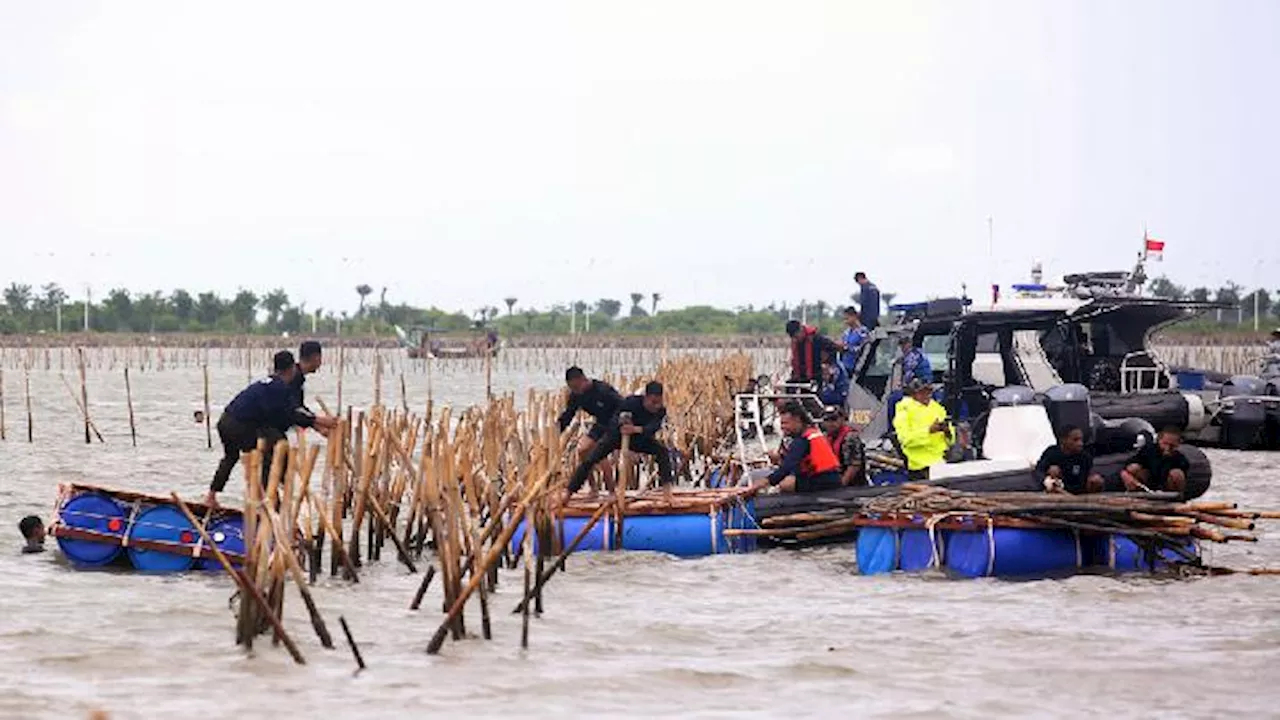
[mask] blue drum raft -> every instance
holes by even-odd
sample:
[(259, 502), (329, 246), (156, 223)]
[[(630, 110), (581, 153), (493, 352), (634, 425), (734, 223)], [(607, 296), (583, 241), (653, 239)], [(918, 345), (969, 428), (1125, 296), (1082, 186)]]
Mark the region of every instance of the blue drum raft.
[[(170, 498), (80, 484), (61, 485), (48, 533), (55, 538), (63, 554), (74, 567), (82, 568), (121, 567), (151, 573), (173, 573), (192, 569), (221, 570), (198, 530)], [(188, 503), (190, 510), (204, 522), (208, 535), (228, 559), (237, 564), (242, 563), (244, 556), (243, 520), (239, 509), (212, 509), (198, 503)]]
[(771, 514), (760, 519), (761, 529), (732, 531), (777, 545), (797, 545), (856, 537), (853, 548), (860, 574), (938, 570), (952, 577), (1049, 578), (1084, 572), (1213, 572), (1201, 562), (1200, 545), (1204, 542), (1257, 541), (1252, 532), (1256, 519), (1276, 517), (1280, 514), (1239, 510), (1232, 502), (1186, 501), (1171, 493), (1109, 493), (1078, 496), (1021, 491), (966, 492), (934, 484), (909, 484), (878, 490), (880, 494), (829, 498), (786, 514)]
[[(611, 495), (572, 498), (557, 514), (557, 518), (541, 536), (548, 540), (553, 555), (570, 545), (582, 534), (574, 551), (628, 550), (657, 552), (685, 558), (751, 551), (755, 549), (755, 539), (749, 536), (734, 536), (733, 531), (754, 526), (754, 489), (746, 487), (731, 488), (675, 489), (669, 502), (660, 490), (629, 492), (620, 512), (615, 498)], [(521, 551), (526, 525), (523, 520), (511, 539), (511, 552), (517, 553)], [(535, 531), (533, 540), (535, 552), (540, 552), (539, 533)]]

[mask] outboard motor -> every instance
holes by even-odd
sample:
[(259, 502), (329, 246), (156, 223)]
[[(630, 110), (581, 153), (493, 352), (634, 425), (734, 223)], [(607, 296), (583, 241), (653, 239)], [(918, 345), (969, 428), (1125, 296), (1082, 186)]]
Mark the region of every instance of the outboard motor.
[(1247, 399), (1263, 396), (1266, 390), (1265, 383), (1259, 378), (1251, 376), (1233, 376), (1229, 381), (1223, 384), (1219, 396), (1223, 402), (1220, 416), (1222, 445), (1236, 449), (1248, 449), (1256, 443), (1266, 423), (1266, 405), (1260, 402)]
[(1079, 428), (1084, 432), (1086, 445), (1093, 442), (1092, 414), (1088, 388), (1081, 384), (1065, 384), (1049, 388), (1044, 394), (1046, 408), (1055, 434), (1060, 436), (1065, 426), (1073, 426)]
[(1007, 407), (1036, 404), (1035, 391), (1029, 387), (1021, 386), (1010, 386), (995, 389), (992, 393), (991, 408)]
[(993, 392), (981, 447), (983, 457), (988, 459), (1024, 462), (1029, 467), (1033, 465), (1045, 448), (1055, 443), (1056, 439), (1045, 408), (1030, 387), (1012, 386), (998, 389)]

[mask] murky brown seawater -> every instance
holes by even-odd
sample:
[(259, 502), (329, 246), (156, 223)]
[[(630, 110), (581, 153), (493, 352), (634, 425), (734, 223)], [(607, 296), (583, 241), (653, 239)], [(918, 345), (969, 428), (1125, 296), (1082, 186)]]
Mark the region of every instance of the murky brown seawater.
[[(32, 374), (36, 443), (26, 444), (20, 373), (5, 372), (8, 439), (0, 447), (0, 613), (0, 718), (82, 717), (89, 708), (106, 708), (114, 718), (344, 717), (625, 715), (798, 717), (1189, 716), (1276, 717), (1280, 707), (1280, 578), (1242, 576), (1189, 581), (1084, 576), (1058, 582), (953, 581), (928, 577), (858, 577), (849, 546), (687, 560), (640, 554), (580, 556), (548, 587), (546, 615), (533, 623), (530, 651), (518, 649), (517, 574), (506, 575), (495, 601), (495, 640), (448, 643), (439, 657), (422, 652), (440, 617), (438, 583), (418, 614), (406, 609), (419, 580), (388, 559), (367, 567), (358, 586), (324, 579), (316, 600), (334, 632), (345, 614), (371, 668), (355, 679), (347, 650), (323, 651), (315, 641), (296, 596), (288, 600), (287, 621), (310, 663), (296, 668), (284, 651), (264, 641), (250, 658), (234, 646), (229, 581), (219, 576), (160, 577), (70, 570), (52, 553), (21, 557), (16, 522), (25, 513), (49, 514), (58, 482), (77, 481), (199, 496), (218, 461), (190, 416), (203, 396), (199, 369), (134, 374), (140, 446), (131, 449), (120, 372), (90, 372), (91, 402), (108, 444), (84, 446), (76, 411), (56, 371)], [(1278, 509), (1276, 455), (1211, 451), (1216, 477), (1211, 497)], [(1280, 567), (1280, 545), (1275, 532), (1257, 544), (1211, 549), (1215, 564)], [(484, 395), (482, 378), (437, 375), (436, 402), (467, 403)], [(542, 370), (500, 370), (493, 379), (497, 391), (556, 386), (559, 374)], [(227, 368), (213, 373), (213, 398), (222, 403), (243, 386), (245, 371)], [(368, 373), (344, 380), (344, 401), (363, 405), (373, 398)], [(308, 383), (309, 393), (333, 402), (335, 377), (324, 373)], [(411, 406), (421, 407), (427, 393), (424, 374), (406, 377)], [(398, 378), (387, 377), (383, 399), (398, 403)]]

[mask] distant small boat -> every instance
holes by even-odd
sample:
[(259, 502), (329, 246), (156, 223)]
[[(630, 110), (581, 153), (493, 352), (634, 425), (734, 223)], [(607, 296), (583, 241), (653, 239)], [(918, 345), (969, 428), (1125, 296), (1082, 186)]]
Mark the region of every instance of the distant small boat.
[(443, 340), (433, 339), (431, 335), (445, 332), (437, 328), (413, 327), (406, 330), (398, 326), (393, 326), (400, 345), (410, 359), (455, 359), (483, 357), (487, 354), (492, 357), (496, 357), (504, 343), (499, 338), (496, 330), (488, 329), (481, 335), (460, 343), (447, 343)]

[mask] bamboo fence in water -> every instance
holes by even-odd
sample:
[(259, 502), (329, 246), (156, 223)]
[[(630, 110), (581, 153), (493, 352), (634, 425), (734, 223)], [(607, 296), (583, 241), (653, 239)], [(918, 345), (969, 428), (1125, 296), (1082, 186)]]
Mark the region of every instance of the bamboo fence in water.
[[(418, 411), (376, 406), (363, 413), (348, 407), (323, 448), (302, 436), (293, 448), (283, 441), (276, 447), (262, 484), (264, 447), (244, 456), (246, 563), (240, 569), (220, 559), (239, 587), (237, 643), (249, 648), (262, 633), (269, 633), (303, 664), (304, 654), (282, 623), (283, 605), (290, 583), (301, 596), (321, 646), (332, 649), (336, 643), (311, 588), (325, 568), (324, 547), (331, 552), (327, 572), (358, 584), (362, 563), (380, 560), (386, 545), (408, 572), (423, 575), (409, 608), (418, 611), (432, 582), (438, 578), (443, 616), (433, 635), (424, 633), (424, 650), (435, 654), (449, 636), (458, 641), (468, 635), (465, 610), (473, 597), (480, 608), (480, 635), (491, 638), (491, 602), (501, 579), (499, 568), (524, 569), (517, 610), (523, 614), (521, 645), (528, 646), (529, 614), (543, 610), (543, 588), (590, 526), (573, 539), (563, 538), (557, 523), (583, 429), (580, 418), (561, 432), (556, 421), (564, 402), (563, 392), (529, 392), (522, 410), (511, 393), (459, 412), (427, 406)], [(617, 483), (618, 493), (573, 504), (579, 514), (584, 503), (595, 503), (592, 524), (607, 512), (622, 513), (627, 504), (650, 511), (706, 513), (716, 491), (696, 487), (718, 460), (714, 439), (724, 436), (733, 421), (732, 393), (744, 384), (754, 368), (746, 355), (731, 355), (715, 360), (684, 356), (661, 364), (652, 376), (665, 383), (669, 420), (664, 440), (682, 454), (686, 485), (669, 494), (650, 489), (646, 473), (629, 471), (631, 458), (626, 458), (612, 471), (635, 482)], [(338, 619), (359, 668), (365, 662), (343, 617)], [(522, 522), (531, 529), (514, 552), (511, 541)], [(617, 377), (620, 389), (630, 389), (644, 381), (638, 377)], [(195, 514), (188, 513), (210, 548), (213, 544)]]

